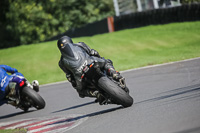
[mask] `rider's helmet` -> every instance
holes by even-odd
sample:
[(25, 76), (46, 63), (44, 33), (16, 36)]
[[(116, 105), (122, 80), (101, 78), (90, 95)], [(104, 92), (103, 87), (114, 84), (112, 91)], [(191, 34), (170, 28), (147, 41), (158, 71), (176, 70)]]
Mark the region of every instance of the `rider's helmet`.
[(74, 54), (72, 50), (70, 45), (74, 44), (73, 43), (73, 42), (71, 38), (67, 36), (64, 36), (62, 37), (58, 40), (57, 45), (61, 53), (69, 56), (74, 57)]

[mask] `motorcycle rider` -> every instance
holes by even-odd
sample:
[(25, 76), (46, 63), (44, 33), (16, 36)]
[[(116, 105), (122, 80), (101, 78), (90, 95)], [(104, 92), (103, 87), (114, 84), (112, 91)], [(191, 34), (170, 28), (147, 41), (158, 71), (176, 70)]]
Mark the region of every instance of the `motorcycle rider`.
[[(9, 81), (13, 78), (11, 77), (18, 76), (23, 76), (24, 78), (23, 74), (19, 73), (17, 69), (15, 68), (13, 68), (7, 65), (0, 65), (0, 106), (4, 104), (5, 103), (7, 103), (17, 107), (18, 103), (14, 102), (15, 101), (11, 101), (6, 97), (8, 96), (12, 96), (14, 92), (14, 91), (11, 90), (14, 89), (15, 89), (12, 82)], [(29, 86), (35, 90), (35, 91), (39, 91), (39, 84), (37, 80), (35, 80), (32, 82), (32, 86), (27, 80), (27, 86)], [(11, 75), (7, 74), (7, 72), (12, 74)]]
[(105, 100), (101, 94), (97, 91), (93, 91), (87, 88), (87, 84), (86, 86), (81, 80), (82, 66), (86, 65), (88, 64), (85, 64), (86, 57), (91, 56), (95, 57), (97, 59), (98, 57), (98, 62), (101, 62), (101, 68), (104, 68), (109, 76), (112, 76), (114, 80), (123, 82), (124, 84), (124, 79), (120, 74), (119, 72), (115, 71), (112, 61), (108, 59), (109, 60), (102, 58), (96, 50), (92, 49), (84, 43), (82, 42), (77, 43), (73, 43), (73, 42), (70, 37), (66, 36), (62, 36), (57, 42), (57, 46), (59, 49), (61, 53), (61, 57), (59, 63), (59, 67), (64, 71), (69, 82), (71, 82), (72, 86), (76, 89), (78, 93), (81, 98), (88, 97), (96, 97), (100, 104)]

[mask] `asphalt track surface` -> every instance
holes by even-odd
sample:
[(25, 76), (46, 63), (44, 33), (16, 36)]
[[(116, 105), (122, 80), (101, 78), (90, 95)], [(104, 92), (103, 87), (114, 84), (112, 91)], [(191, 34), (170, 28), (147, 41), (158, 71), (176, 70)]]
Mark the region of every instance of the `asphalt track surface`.
[(155, 67), (151, 67), (127, 71), (122, 73), (126, 80), (127, 85), (130, 89), (130, 95), (134, 97), (135, 102), (133, 106), (128, 108), (123, 108), (117, 105), (105, 105), (101, 106), (93, 102), (95, 99), (87, 98), (79, 98), (76, 92), (67, 81), (58, 84), (46, 85), (41, 87), (40, 95), (45, 99), (47, 105), (45, 109), (37, 111), (33, 108), (28, 113), (24, 113), (20, 109), (16, 109), (7, 104), (0, 107), (0, 123), (10, 121), (22, 119), (55, 116), (80, 115), (76, 119), (88, 118), (79, 125), (65, 132), (76, 133), (142, 133), (190, 133), (188, 132), (196, 133), (200, 133), (200, 57), (192, 60), (168, 64)]

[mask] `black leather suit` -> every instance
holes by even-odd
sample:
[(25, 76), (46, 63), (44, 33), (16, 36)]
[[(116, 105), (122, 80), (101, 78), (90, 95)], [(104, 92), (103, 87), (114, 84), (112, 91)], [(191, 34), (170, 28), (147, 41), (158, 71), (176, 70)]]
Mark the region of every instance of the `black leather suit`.
[(82, 69), (88, 64), (93, 63), (91, 62), (95, 60), (99, 62), (100, 62), (102, 68), (103, 66), (105, 70), (115, 69), (114, 68), (111, 61), (112, 60), (107, 60), (103, 58), (100, 57), (98, 53), (94, 50), (89, 48), (85, 43), (81, 42), (76, 44), (70, 43), (66, 46), (67, 51), (64, 51), (66, 52), (61, 51), (61, 57), (59, 63), (60, 68), (66, 73), (66, 77), (68, 78), (69, 82), (71, 82), (73, 87), (78, 91), (80, 97), (90, 96), (89, 95), (87, 90), (87, 86), (81, 81)]

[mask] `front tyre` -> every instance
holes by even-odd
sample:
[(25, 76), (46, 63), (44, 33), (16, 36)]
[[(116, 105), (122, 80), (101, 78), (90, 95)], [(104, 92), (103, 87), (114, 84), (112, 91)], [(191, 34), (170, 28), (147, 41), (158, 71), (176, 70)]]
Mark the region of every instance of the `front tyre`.
[(116, 84), (108, 78), (105, 76), (101, 77), (98, 81), (98, 86), (106, 92), (110, 97), (110, 98), (118, 104), (122, 105), (124, 107), (130, 107), (133, 103), (133, 98), (126, 92)]
[(26, 86), (22, 89), (22, 93), (21, 91), (23, 99), (24, 100), (28, 102), (34, 107), (39, 110), (39, 109), (43, 109), (45, 106), (45, 102), (43, 98), (36, 92), (32, 89)]

